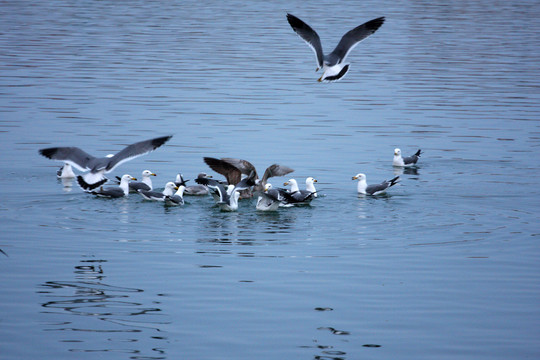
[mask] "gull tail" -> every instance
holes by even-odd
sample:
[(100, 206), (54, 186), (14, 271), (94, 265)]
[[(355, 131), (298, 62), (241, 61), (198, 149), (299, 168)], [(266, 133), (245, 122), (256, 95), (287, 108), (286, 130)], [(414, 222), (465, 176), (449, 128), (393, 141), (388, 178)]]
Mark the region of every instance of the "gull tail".
[(399, 183), (399, 176), (396, 176), (396, 177), (390, 180), (389, 181), (389, 186), (387, 187), (391, 187), (398, 183)]

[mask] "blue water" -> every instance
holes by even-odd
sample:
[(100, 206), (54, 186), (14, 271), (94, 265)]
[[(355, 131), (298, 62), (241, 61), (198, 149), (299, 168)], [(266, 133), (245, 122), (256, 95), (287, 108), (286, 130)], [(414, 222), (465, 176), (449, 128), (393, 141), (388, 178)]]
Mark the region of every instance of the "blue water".
[[(17, 1), (0, 3), (0, 272), (0, 359), (457, 359), (534, 359), (540, 357), (539, 225), (540, 73), (540, 8), (535, 1), (417, 2), (368, 1), (353, 4), (324, 1), (250, 2), (66, 1)], [(309, 206), (262, 213), (255, 211), (255, 200), (241, 200), (238, 212), (221, 213), (210, 197), (186, 198), (186, 206), (171, 208), (145, 201), (134, 193), (124, 200), (97, 199), (54, 178), (59, 164), (40, 156), (37, 149), (53, 146), (78, 146), (95, 155), (113, 154), (132, 142), (169, 134), (174, 138), (156, 151), (121, 165), (112, 175), (139, 175), (144, 168), (156, 172), (155, 187), (161, 187), (179, 172), (192, 180), (199, 171), (213, 172), (202, 161), (203, 156), (244, 158), (253, 163), (260, 173), (274, 162), (295, 168), (291, 175), (302, 184), (307, 176), (315, 176), (320, 196)], [(296, 14), (319, 32), (324, 49), (330, 51), (345, 31), (374, 17), (387, 16), (384, 26), (350, 53), (351, 71), (340, 83), (320, 84), (312, 50), (288, 27), (285, 12)], [(370, 184), (401, 175), (401, 183), (381, 197), (358, 197), (351, 176), (364, 171)], [(420, 148), (424, 151), (416, 170), (398, 171), (391, 164), (395, 146), (408, 156)], [(278, 187), (290, 176), (270, 179)]]

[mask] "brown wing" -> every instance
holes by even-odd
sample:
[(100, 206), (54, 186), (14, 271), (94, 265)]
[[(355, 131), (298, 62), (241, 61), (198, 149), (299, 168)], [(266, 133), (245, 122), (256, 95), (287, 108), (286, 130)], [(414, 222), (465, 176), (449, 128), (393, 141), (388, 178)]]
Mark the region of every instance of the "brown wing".
[(240, 159), (232, 158), (222, 158), (221, 160), (226, 162), (241, 171), (242, 174), (250, 176), (249, 175), (253, 172), (255, 172), (255, 178), (259, 178), (258, 177), (255, 167), (249, 161)]
[(203, 159), (206, 164), (213, 170), (218, 173), (223, 175), (227, 180), (228, 184), (236, 185), (241, 179), (242, 172), (236, 167), (232, 165), (228, 162), (222, 159), (213, 158), (209, 157), (204, 157)]

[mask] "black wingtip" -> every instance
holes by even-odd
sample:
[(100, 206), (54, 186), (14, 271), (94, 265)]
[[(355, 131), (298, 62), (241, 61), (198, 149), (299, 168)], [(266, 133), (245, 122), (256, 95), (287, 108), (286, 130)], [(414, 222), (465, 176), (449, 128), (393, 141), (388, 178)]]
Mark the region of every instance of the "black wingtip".
[(41, 155), (50, 159), (52, 159), (52, 157), (56, 152), (58, 148), (43, 148), (45, 149), (41, 149), (38, 151)]
[(396, 176), (396, 177), (390, 180), (389, 183), (390, 183), (389, 187), (390, 187), (398, 183), (399, 181), (399, 176)]
[(173, 135), (170, 135), (161, 137), (153, 139), (152, 140), (152, 145), (154, 150), (159, 147), (165, 143), (173, 137)]
[(369, 29), (374, 32), (381, 27), (384, 22), (385, 22), (385, 17), (383, 16), (369, 21), (365, 23), (365, 26)]
[(415, 154), (415, 156), (420, 157), (421, 153), (421, 149), (419, 149)]

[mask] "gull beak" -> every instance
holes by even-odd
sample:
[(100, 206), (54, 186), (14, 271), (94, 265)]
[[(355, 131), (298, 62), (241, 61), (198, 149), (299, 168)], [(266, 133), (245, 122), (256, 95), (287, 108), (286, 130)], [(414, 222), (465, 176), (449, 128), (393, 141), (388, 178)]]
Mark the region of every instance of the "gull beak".
[(207, 178), (213, 178), (213, 176), (211, 175), (207, 175)]
[(158, 176), (154, 173), (150, 174), (150, 175), (154, 176)]
[(289, 185), (289, 182), (284, 182), (283, 186), (284, 185), (285, 186)]
[(131, 176), (131, 180), (138, 180), (136, 178), (132, 177)]
[(352, 180), (356, 180), (357, 178), (357, 176), (353, 176), (352, 179)]
[(322, 76), (316, 81), (321, 82), (322, 82), (322, 80), (323, 76)]
[(177, 190), (180, 188), (177, 186), (175, 186), (174, 189)]
[(316, 72), (318, 72), (320, 69), (320, 67), (317, 67), (315, 71)]
[(314, 179), (313, 182), (318, 182), (317, 179)]
[(397, 152), (393, 152), (395, 153), (393, 154), (397, 156), (399, 154)]

